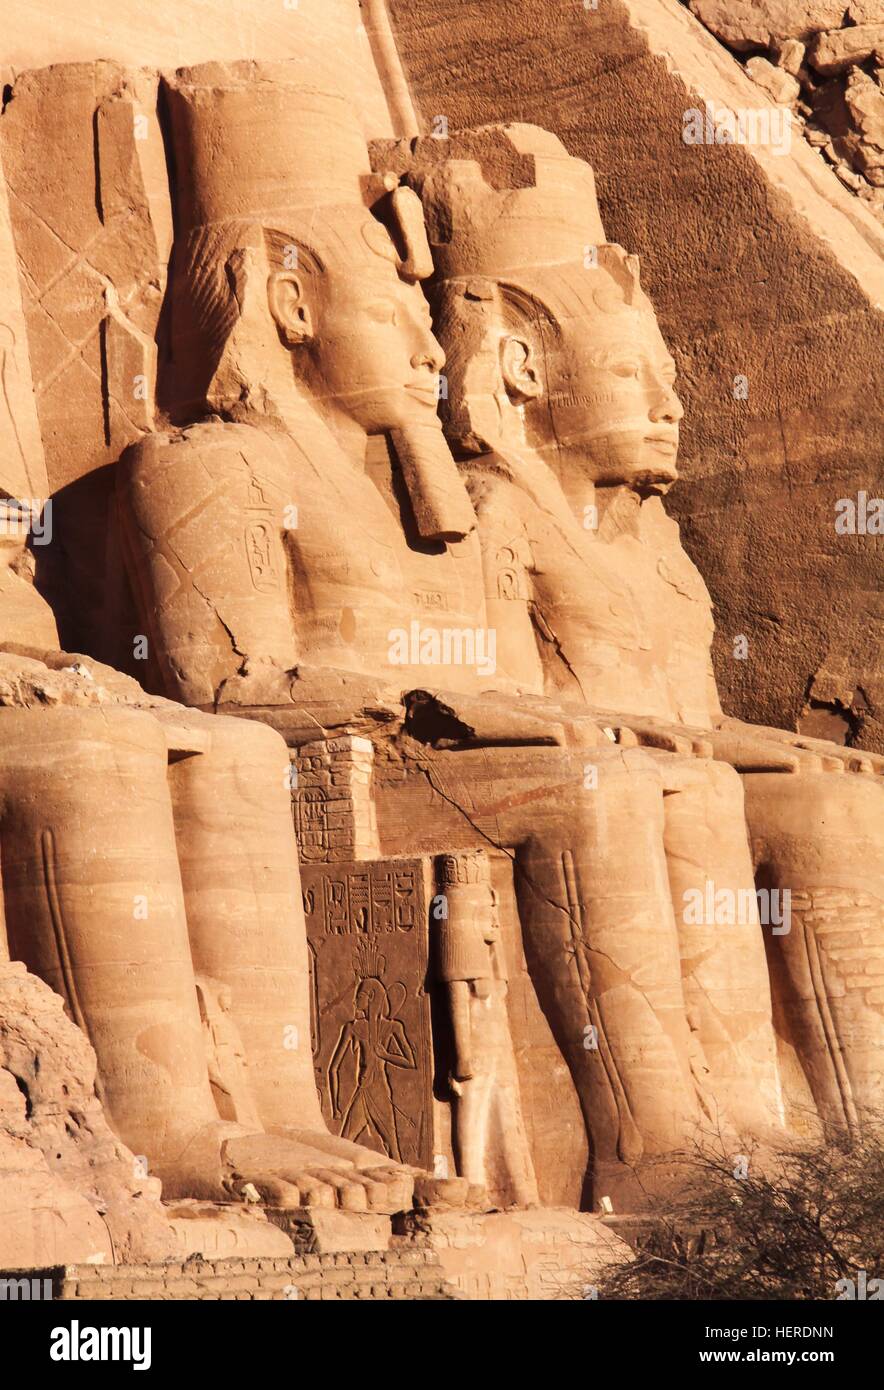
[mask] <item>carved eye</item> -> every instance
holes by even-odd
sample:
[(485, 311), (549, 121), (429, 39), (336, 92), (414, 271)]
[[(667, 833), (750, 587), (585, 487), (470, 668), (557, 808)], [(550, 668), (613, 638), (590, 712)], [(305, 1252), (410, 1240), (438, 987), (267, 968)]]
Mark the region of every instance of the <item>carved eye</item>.
[(369, 317), (379, 323), (397, 324), (397, 306), (391, 301), (376, 301), (368, 306), (366, 311)]
[(610, 363), (610, 370), (615, 374), (624, 378), (638, 378), (641, 369), (641, 365), (638, 361), (630, 359), (625, 359)]

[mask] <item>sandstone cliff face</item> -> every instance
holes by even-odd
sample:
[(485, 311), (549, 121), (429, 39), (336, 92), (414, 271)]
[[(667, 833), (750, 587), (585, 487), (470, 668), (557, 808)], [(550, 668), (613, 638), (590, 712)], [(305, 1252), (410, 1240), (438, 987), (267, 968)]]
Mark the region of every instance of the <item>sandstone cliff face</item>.
[(140, 1176), (141, 1165), (111, 1133), (95, 1090), (95, 1056), (83, 1033), (66, 1017), (60, 997), (18, 963), (0, 963), (0, 1269), (75, 1263), (157, 1262), (172, 1256), (178, 1243), (160, 1205), (158, 1180)]

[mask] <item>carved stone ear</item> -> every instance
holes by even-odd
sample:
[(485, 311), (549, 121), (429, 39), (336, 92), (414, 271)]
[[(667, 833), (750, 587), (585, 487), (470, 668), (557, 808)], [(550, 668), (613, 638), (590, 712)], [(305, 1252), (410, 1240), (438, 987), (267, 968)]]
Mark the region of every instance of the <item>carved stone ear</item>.
[(310, 308), (304, 301), (304, 289), (302, 280), (293, 271), (278, 271), (270, 274), (267, 287), (268, 301), (271, 313), (283, 339), (287, 346), (294, 347), (312, 339), (314, 335), (313, 317)]
[(539, 397), (544, 389), (534, 362), (535, 356), (533, 347), (526, 339), (513, 335), (508, 335), (501, 340), (500, 349), (500, 364), (505, 387), (510, 398), (519, 403)]

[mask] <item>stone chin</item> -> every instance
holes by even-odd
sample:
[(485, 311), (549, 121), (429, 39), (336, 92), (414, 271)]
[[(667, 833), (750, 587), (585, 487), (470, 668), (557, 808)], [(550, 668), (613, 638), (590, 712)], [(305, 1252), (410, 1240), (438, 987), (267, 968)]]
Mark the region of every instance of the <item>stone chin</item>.
[(677, 462), (678, 445), (677, 440), (659, 440), (651, 438), (644, 441), (636, 458), (636, 464), (629, 477), (625, 479), (635, 490), (666, 493), (678, 479)]
[(434, 387), (416, 387), (390, 384), (379, 388), (368, 388), (363, 391), (339, 396), (339, 403), (366, 432), (371, 435), (397, 430), (404, 431), (414, 428), (441, 427), (437, 412), (437, 397)]
[(633, 490), (642, 495), (666, 495), (678, 478), (678, 473), (673, 469), (666, 472), (655, 472), (637, 473), (627, 480), (629, 485)]
[(678, 445), (677, 435), (662, 431), (650, 433), (648, 426), (639, 425), (634, 428), (619, 430), (610, 434), (581, 439), (573, 437), (564, 444), (563, 452), (572, 458), (597, 487), (628, 486), (638, 491), (667, 492), (678, 479), (677, 461)]

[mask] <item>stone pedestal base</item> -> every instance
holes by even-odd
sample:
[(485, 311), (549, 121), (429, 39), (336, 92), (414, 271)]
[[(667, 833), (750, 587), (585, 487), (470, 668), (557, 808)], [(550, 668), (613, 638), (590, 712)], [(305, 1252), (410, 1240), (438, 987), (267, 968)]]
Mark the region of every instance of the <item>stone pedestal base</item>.
[(181, 1201), (169, 1204), (166, 1209), (181, 1259), (197, 1258), (207, 1261), (219, 1261), (236, 1258), (267, 1259), (287, 1259), (295, 1252), (292, 1239), (258, 1206), (217, 1205), (199, 1201)]
[(304, 1208), (290, 1210), (267, 1208), (266, 1212), (270, 1222), (289, 1239), (297, 1254), (375, 1251), (382, 1252), (390, 1248), (392, 1234), (391, 1217), (369, 1213), (356, 1213), (338, 1209)]
[[(237, 1255), (204, 1258), (198, 1253), (163, 1264), (85, 1265), (0, 1272), (0, 1295), (8, 1299), (103, 1300), (407, 1300), (578, 1300), (590, 1298), (605, 1268), (631, 1258), (630, 1247), (597, 1217), (557, 1208), (489, 1213), (444, 1211), (412, 1213), (394, 1220), (402, 1228), (393, 1234), (389, 1218), (335, 1211), (268, 1212), (268, 1223), (243, 1214)], [(216, 1224), (229, 1243), (236, 1220), (235, 1214)], [(194, 1234), (203, 1233), (212, 1223), (202, 1215), (191, 1220)], [(270, 1252), (274, 1239), (296, 1249), (286, 1257)], [(262, 1238), (269, 1243), (266, 1257), (257, 1249)], [(188, 1219), (172, 1217), (178, 1230)]]
[(61, 1301), (161, 1301), (225, 1300), (248, 1301), (422, 1301), (456, 1299), (459, 1294), (446, 1283), (444, 1272), (432, 1250), (406, 1248), (388, 1252), (350, 1252), (302, 1255), (289, 1258), (196, 1260), (153, 1265), (90, 1266), (76, 1265), (16, 1272), (0, 1272), (0, 1296), (10, 1301), (52, 1300)]
[(536, 1209), (491, 1213), (416, 1213), (403, 1219), (405, 1228), (417, 1246), (431, 1249), (438, 1258), (447, 1282), (467, 1299), (476, 1301), (541, 1300), (576, 1300), (591, 1298), (604, 1270), (612, 1264), (628, 1261), (632, 1255), (630, 1247), (597, 1216), (560, 1209)]

